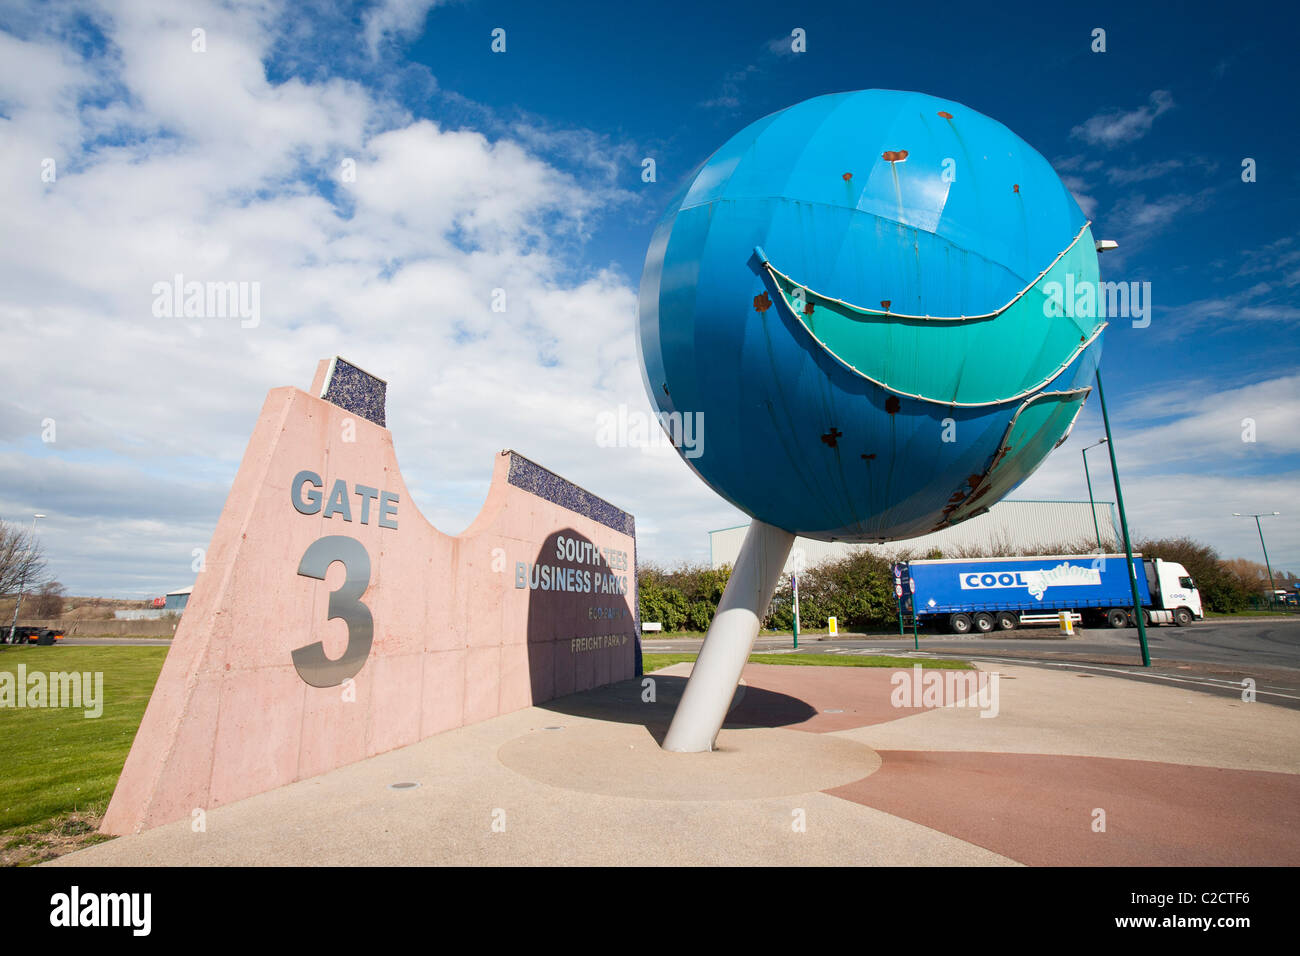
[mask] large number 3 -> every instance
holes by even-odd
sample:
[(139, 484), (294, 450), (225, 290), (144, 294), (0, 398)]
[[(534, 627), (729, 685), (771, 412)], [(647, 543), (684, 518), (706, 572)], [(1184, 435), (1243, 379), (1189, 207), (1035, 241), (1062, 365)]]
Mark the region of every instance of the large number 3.
[(368, 553), (360, 542), (348, 536), (332, 535), (320, 538), (307, 548), (300, 562), (298, 574), (323, 581), (330, 565), (337, 560), (345, 565), (345, 580), (342, 586), (329, 594), (328, 619), (342, 618), (348, 628), (348, 643), (341, 657), (333, 661), (326, 657), (322, 643), (318, 642), (292, 650), (292, 660), (299, 675), (308, 684), (317, 687), (337, 686), (358, 673), (364, 665), (373, 643), (373, 618), (370, 610), (360, 599), (369, 585), (371, 566)]

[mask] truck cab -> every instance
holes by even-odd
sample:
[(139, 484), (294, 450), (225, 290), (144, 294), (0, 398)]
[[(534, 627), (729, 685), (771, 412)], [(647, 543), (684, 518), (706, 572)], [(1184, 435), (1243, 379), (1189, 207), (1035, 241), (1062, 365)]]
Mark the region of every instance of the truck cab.
[(1204, 617), (1201, 597), (1194, 581), (1187, 571), (1180, 563), (1155, 559), (1146, 559), (1146, 576), (1153, 603), (1152, 619), (1161, 622), (1164, 615), (1158, 615), (1156, 609), (1167, 611), (1174, 623), (1185, 624), (1187, 615), (1198, 620)]

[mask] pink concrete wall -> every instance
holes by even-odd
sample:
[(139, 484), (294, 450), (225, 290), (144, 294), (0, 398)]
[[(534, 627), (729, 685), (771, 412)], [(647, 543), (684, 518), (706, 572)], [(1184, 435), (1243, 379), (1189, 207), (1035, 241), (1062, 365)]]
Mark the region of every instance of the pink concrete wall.
[[(440, 533), (419, 514), (401, 476), (389, 431), (301, 390), (286, 387), (270, 391), (216, 529), (206, 558), (101, 827), (108, 834), (138, 832), (420, 740), (424, 737), (597, 685), (635, 676), (634, 538), (508, 483), (509, 454), (498, 456), (487, 500), (475, 522), (458, 538)], [(347, 535), (362, 543), (371, 561), (370, 584), (361, 599), (374, 616), (374, 644), (351, 686), (314, 687), (302, 680), (291, 658), (291, 651), (320, 640), (329, 659), (339, 658), (348, 642), (345, 622), (327, 619), (329, 594), (343, 583), (342, 564), (334, 563), (323, 582), (297, 573), (307, 547), (325, 535)], [(603, 571), (626, 579), (626, 594), (550, 592), (516, 587), (517, 562), (602, 571), (589, 563), (557, 559), (554, 546), (559, 535), (627, 553), (628, 569)], [(354, 520), (301, 514), (292, 506), (291, 483), (303, 468), (322, 476), (326, 498), (336, 478), (398, 494), (397, 530), (379, 527), (374, 501), (367, 525), (360, 522), (359, 497), (349, 494)]]

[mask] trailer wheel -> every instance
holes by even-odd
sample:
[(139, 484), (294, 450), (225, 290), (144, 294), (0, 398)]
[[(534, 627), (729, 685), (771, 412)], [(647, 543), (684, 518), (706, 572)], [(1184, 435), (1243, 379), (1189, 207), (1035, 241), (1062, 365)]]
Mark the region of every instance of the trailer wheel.
[(980, 612), (974, 615), (973, 620), (974, 627), (979, 633), (984, 634), (992, 632), (996, 626), (996, 621), (993, 615), (984, 612)]
[(1018, 616), (1012, 612), (1004, 611), (997, 614), (997, 625), (1000, 630), (1014, 630), (1019, 624)]
[(1106, 617), (1108, 626), (1114, 629), (1119, 629), (1129, 626), (1129, 615), (1124, 609), (1115, 608), (1108, 611)]
[(1193, 616), (1189, 609), (1185, 607), (1179, 607), (1173, 611), (1174, 622), (1177, 626), (1182, 627), (1189, 626), (1193, 621)]
[(1142, 608), (1141, 612), (1144, 628), (1150, 628), (1152, 624), (1150, 611), (1146, 608)]
[(949, 622), (949, 627), (952, 632), (959, 634), (969, 634), (972, 628), (972, 622), (971, 617), (963, 613), (950, 615)]

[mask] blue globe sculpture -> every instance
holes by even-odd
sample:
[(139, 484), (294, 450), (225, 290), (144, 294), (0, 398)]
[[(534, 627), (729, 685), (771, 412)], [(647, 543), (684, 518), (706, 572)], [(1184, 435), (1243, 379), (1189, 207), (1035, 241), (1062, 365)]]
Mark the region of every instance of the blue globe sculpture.
[(701, 414), (702, 438), (683, 457), (707, 484), (749, 516), (794, 533), (824, 540), (887, 541), (928, 533), (981, 513), (1025, 480), (1067, 435), (1090, 390), (1105, 324), (1096, 309), (1097, 255), (1088, 221), (1047, 161), (1005, 126), (955, 102), (911, 92), (869, 90), (816, 97), (759, 120), (732, 137), (685, 181), (652, 236), (639, 292), (639, 347), (646, 389), (671, 433), (682, 416)]

